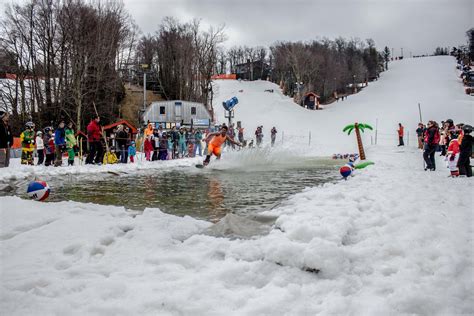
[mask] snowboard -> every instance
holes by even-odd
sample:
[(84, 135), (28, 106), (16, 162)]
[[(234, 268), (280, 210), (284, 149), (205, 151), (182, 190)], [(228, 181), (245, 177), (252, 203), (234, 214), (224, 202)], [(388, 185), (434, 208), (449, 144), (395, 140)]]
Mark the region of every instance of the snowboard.
[(196, 164), (195, 167), (201, 169), (205, 167), (203, 164)]

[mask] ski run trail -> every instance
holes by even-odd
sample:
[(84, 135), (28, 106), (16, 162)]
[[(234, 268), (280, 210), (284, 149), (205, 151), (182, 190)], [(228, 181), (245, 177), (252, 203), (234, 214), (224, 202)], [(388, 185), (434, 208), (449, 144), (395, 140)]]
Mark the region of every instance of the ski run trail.
[[(474, 315), (473, 270), (473, 178), (451, 178), (441, 158), (437, 156), (437, 171), (424, 172), (421, 151), (416, 148), (415, 130), (419, 120), (418, 107), (420, 102), (424, 121), (447, 119), (472, 124), (474, 99), (464, 94), (453, 57), (430, 57), (392, 62), (380, 79), (345, 101), (331, 104), (321, 111), (310, 111), (299, 107), (279, 92), (278, 86), (267, 82), (215, 81), (215, 106), (219, 121), (225, 121), (221, 102), (236, 95), (240, 101), (235, 110), (235, 120), (241, 120), (249, 138), (258, 125), (263, 125), (266, 142), (272, 125), (278, 129), (276, 155), (290, 152), (294, 155), (325, 156), (335, 153), (356, 152), (355, 136), (342, 133), (343, 126), (357, 121), (378, 126), (378, 144), (373, 146), (375, 132), (367, 131), (363, 136), (368, 158), (376, 164), (358, 172), (348, 180), (305, 188), (265, 214), (278, 217), (268, 234), (246, 238), (213, 237), (205, 233), (213, 224), (202, 220), (165, 214), (155, 207), (138, 214), (120, 207), (68, 201), (44, 203), (25, 200), (14, 196), (0, 197), (0, 314), (7, 315)], [(192, 169), (199, 159), (107, 166), (83, 166), (52, 168), (20, 166), (18, 160), (13, 160), (10, 168), (0, 169), (0, 182), (28, 180), (43, 176), (65, 177), (77, 174), (128, 173), (143, 169), (152, 171), (169, 168)], [(397, 147), (396, 130), (400, 121), (410, 133), (409, 146)], [(240, 153), (225, 152), (223, 156), (238, 164)]]

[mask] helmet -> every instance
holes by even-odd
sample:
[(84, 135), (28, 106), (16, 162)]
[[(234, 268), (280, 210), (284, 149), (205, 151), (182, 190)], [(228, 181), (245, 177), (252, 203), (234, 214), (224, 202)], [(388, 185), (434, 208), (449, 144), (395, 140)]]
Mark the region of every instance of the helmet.
[(36, 135), (39, 135), (37, 136), (42, 135), (42, 131), (37, 131)]
[(469, 134), (472, 132), (472, 126), (467, 124), (465, 125), (464, 125), (462, 129), (463, 129), (464, 133)]
[(53, 131), (53, 128), (51, 127), (45, 127), (44, 129), (44, 133), (49, 133), (49, 131)]
[(26, 123), (25, 126), (26, 128), (30, 129), (34, 129), (35, 125), (33, 122), (30, 121)]
[(453, 124), (453, 120), (452, 119), (448, 119), (444, 122), (451, 124)]

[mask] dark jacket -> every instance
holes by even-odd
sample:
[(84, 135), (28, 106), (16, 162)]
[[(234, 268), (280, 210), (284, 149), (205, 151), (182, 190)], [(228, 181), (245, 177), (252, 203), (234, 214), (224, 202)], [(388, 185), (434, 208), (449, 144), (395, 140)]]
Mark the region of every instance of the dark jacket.
[(416, 130), (417, 136), (419, 137), (423, 136), (424, 128), (418, 127)]
[(459, 149), (460, 149), (460, 153), (459, 160), (461, 163), (464, 162), (469, 161), (470, 158), (472, 154), (472, 145), (473, 137), (469, 134), (465, 134), (462, 139)]
[(434, 126), (432, 126), (425, 131), (425, 135), (424, 142), (429, 145), (432, 146), (437, 145), (439, 144), (440, 136), (439, 132), (438, 127)]
[(3, 121), (0, 121), (0, 148), (8, 148), (12, 146), (13, 144), (13, 135), (12, 133), (9, 125), (5, 125)]
[(119, 131), (116, 135), (116, 140), (117, 144), (119, 147), (120, 148), (127, 146), (128, 140), (129, 140), (128, 133), (122, 130), (123, 131)]

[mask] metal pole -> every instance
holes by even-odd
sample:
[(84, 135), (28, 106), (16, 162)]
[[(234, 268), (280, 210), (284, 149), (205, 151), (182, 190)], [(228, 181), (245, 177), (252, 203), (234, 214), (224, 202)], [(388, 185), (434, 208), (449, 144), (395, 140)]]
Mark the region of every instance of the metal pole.
[(423, 122), (422, 117), (421, 107), (420, 103), (418, 103), (419, 115), (420, 119), (420, 123), (422, 123)]
[(146, 110), (146, 73), (144, 70), (143, 85), (143, 110)]
[(375, 136), (375, 145), (377, 145), (378, 128), (378, 119), (376, 119), (376, 123)]
[(309, 146), (311, 146), (311, 131), (309, 131)]

